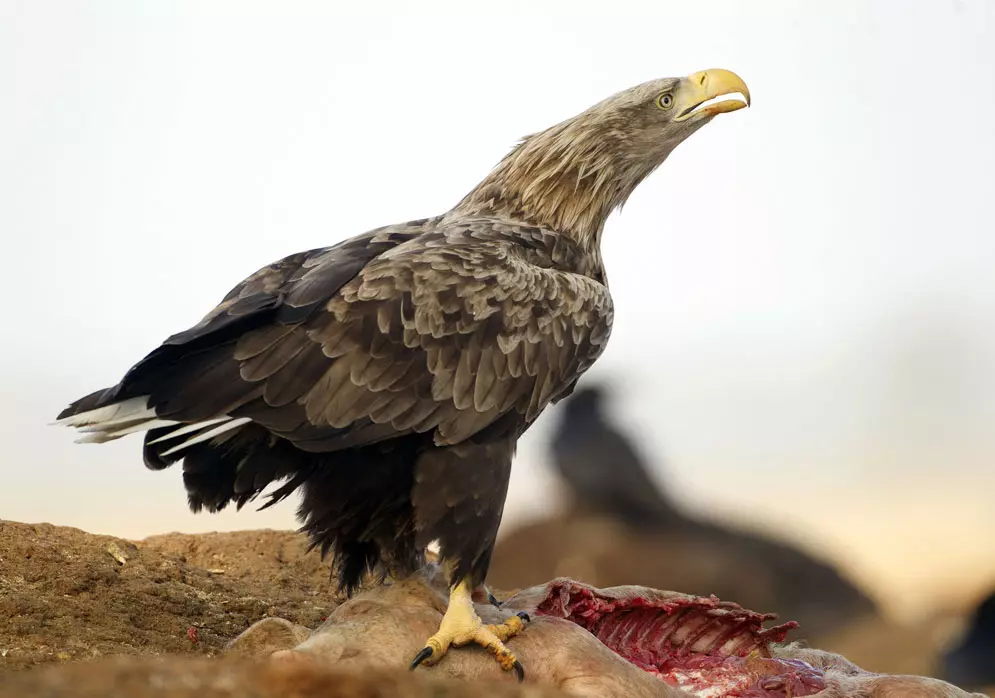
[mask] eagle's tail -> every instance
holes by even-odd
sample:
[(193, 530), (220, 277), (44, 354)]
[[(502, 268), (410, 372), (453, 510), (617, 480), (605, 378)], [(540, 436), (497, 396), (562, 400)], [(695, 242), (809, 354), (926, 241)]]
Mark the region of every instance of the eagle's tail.
[(159, 456), (169, 456), (180, 453), (189, 447), (238, 428), (249, 422), (248, 418), (233, 418), (227, 415), (192, 423), (185, 423), (171, 419), (161, 419), (148, 404), (149, 396), (140, 396), (113, 402), (112, 388), (95, 392), (74, 402), (60, 414), (55, 424), (72, 427), (83, 434), (76, 443), (103, 443), (134, 433), (156, 430), (154, 438), (146, 440), (146, 445), (163, 444), (156, 450)]
[[(147, 467), (159, 471), (183, 459), (183, 475), (191, 508), (195, 511), (205, 508), (211, 511), (218, 511), (234, 501), (239, 508), (259, 494), (271, 483), (303, 472), (311, 454), (297, 454), (291, 449), (273, 447), (273, 439), (260, 426), (247, 424), (249, 419), (222, 415), (192, 423), (160, 418), (149, 404), (148, 395), (121, 399), (112, 388), (88, 395), (74, 402), (60, 414), (55, 424), (74, 428), (83, 434), (78, 443), (101, 443), (134, 433), (144, 432), (143, 458)], [(284, 497), (299, 485), (298, 481), (279, 496)]]
[(128, 434), (161, 426), (168, 426), (177, 422), (158, 419), (154, 410), (148, 406), (148, 396), (135, 397), (115, 402), (107, 402), (108, 390), (101, 390), (86, 396), (74, 402), (60, 414), (55, 424), (74, 428), (84, 434), (77, 442), (82, 443), (100, 443), (115, 439)]
[(246, 418), (203, 412), (201, 421), (190, 422), (161, 418), (150, 405), (149, 395), (126, 396), (116, 387), (81, 397), (60, 414), (56, 423), (82, 431), (84, 442), (107, 442), (135, 432), (144, 432), (144, 465), (153, 470), (162, 470), (182, 461), (183, 479), (191, 510), (217, 512), (233, 504), (239, 509), (279, 483), (283, 483), (269, 492), (266, 507), (302, 489), (299, 513), (303, 530), (323, 555), (334, 551), (339, 588), (350, 591), (358, 588), (368, 570), (414, 570), (423, 565), (423, 548), (418, 544), (412, 523), (411, 500), (414, 472), (412, 465), (424, 447), (426, 435), (415, 434), (390, 442), (349, 450), (316, 453), (305, 451)]

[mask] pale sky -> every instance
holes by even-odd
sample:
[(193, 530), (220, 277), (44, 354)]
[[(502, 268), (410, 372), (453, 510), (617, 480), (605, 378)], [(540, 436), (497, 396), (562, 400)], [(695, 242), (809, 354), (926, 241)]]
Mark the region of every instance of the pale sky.
[[(431, 2), (329, 3), (0, 0), (0, 228), (7, 281), (2, 332), (0, 517), (134, 537), (171, 530), (194, 531), (294, 526), (291, 502), (267, 512), (193, 516), (187, 510), (178, 468), (156, 474), (142, 467), (139, 436), (100, 446), (74, 446), (72, 433), (46, 426), (68, 401), (113, 382), (163, 338), (196, 322), (231, 286), (262, 265), (295, 251), (333, 243), (373, 227), (442, 212), (459, 200), (518, 139), (641, 81), (719, 67), (735, 70), (750, 85), (754, 107), (717, 119), (681, 146), (607, 225), (604, 253), (617, 311), (610, 349), (589, 376), (614, 379), (619, 418), (666, 467), (667, 480), (686, 504), (777, 530), (840, 561), (900, 613), (958, 599), (995, 582), (995, 237), (990, 210), (995, 187), (995, 4), (986, 0), (863, 2)], [(543, 460), (553, 409), (521, 444), (506, 512), (505, 526), (540, 514), (554, 500)]]

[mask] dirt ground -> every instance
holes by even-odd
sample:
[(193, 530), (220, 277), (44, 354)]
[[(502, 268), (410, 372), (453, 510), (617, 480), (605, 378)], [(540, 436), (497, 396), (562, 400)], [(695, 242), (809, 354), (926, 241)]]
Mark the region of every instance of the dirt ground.
[(43, 663), (90, 659), (110, 654), (211, 656), (254, 622), (271, 615), (315, 628), (337, 604), (327, 569), (316, 554), (307, 556), (305, 539), (290, 531), (256, 531), (199, 535), (170, 534), (136, 542), (45, 524), (33, 525), (0, 521), (0, 626), (0, 669), (23, 669)]

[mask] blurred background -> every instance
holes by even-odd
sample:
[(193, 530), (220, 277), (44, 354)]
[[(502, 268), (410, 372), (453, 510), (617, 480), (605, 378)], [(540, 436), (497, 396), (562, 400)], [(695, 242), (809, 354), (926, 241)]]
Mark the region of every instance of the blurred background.
[[(73, 446), (71, 433), (45, 426), (70, 399), (117, 381), (125, 370), (166, 336), (192, 324), (250, 271), (291, 252), (329, 244), (379, 225), (440, 213), (458, 201), (520, 137), (573, 115), (606, 95), (648, 79), (721, 66), (738, 72), (752, 88), (753, 108), (718, 120), (681, 146), (607, 225), (604, 251), (617, 311), (611, 346), (583, 384), (602, 389), (600, 417), (625, 441), (669, 513), (628, 521), (614, 502), (588, 501), (559, 476), (556, 434), (566, 429), (566, 403), (549, 411), (520, 445), (493, 575), (508, 587), (567, 573), (598, 583), (632, 582), (726, 597), (806, 618), (824, 634), (812, 644), (841, 651), (871, 669), (900, 671), (887, 663), (929, 657), (964, 635), (966, 614), (995, 583), (995, 243), (990, 202), (995, 190), (995, 4), (984, 0), (800, 3), (786, 1), (417, 3), (77, 2), (0, 0), (0, 230), (6, 294), (1, 326), (0, 518), (47, 522), (135, 538), (161, 532), (295, 526), (291, 502), (267, 511), (195, 516), (187, 512), (179, 469), (155, 474), (142, 468), (139, 437), (99, 446)], [(524, 563), (522, 535), (541, 535), (550, 546)], [(824, 613), (826, 603), (839, 604), (838, 623)]]

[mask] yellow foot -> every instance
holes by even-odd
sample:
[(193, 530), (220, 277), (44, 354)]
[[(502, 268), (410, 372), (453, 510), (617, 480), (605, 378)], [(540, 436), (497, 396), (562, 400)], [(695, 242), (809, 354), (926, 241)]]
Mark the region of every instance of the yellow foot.
[(484, 647), (494, 654), (498, 662), (505, 671), (514, 670), (520, 682), (524, 680), (524, 669), (513, 653), (504, 645), (505, 641), (522, 631), (530, 616), (521, 611), (500, 625), (484, 625), (474, 610), (469, 585), (464, 581), (456, 585), (451, 592), (449, 606), (442, 620), (439, 631), (427, 640), (425, 648), (420, 651), (411, 664), (412, 670), (422, 664), (431, 665), (441, 660), (451, 646), (459, 647), (473, 643)]

